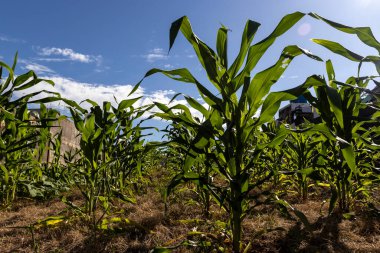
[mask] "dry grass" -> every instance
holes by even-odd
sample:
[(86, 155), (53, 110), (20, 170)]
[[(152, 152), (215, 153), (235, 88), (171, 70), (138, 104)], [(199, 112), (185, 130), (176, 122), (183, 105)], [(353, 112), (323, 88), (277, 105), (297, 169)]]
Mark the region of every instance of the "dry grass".
[[(216, 220), (225, 221), (227, 216), (218, 206), (211, 206), (212, 221), (206, 222), (196, 222), (196, 220), (205, 220), (201, 208), (192, 202), (186, 201), (196, 197), (190, 192), (176, 192), (172, 198), (167, 214), (163, 213), (165, 209), (160, 193), (152, 186), (146, 193), (137, 197), (137, 205), (117, 203), (117, 209), (124, 211), (117, 216), (127, 218), (139, 225), (122, 225), (119, 230), (93, 233), (84, 222), (77, 218), (61, 223), (57, 227), (42, 228), (35, 230), (35, 240), (40, 252), (147, 252), (156, 246), (175, 245), (185, 239), (195, 239), (200, 237), (189, 236), (188, 233), (195, 230), (209, 233), (215, 237), (207, 237), (214, 243), (218, 243), (228, 246), (229, 242), (220, 226), (214, 225)], [(321, 201), (317, 199), (300, 204), (293, 205), (306, 214), (311, 224), (310, 229), (306, 229), (301, 223), (287, 218), (279, 212), (271, 207), (262, 208), (251, 215), (244, 221), (244, 243), (252, 242), (252, 252), (380, 252), (380, 218), (364, 210), (353, 220), (343, 220), (334, 215), (330, 217), (326, 216), (327, 210), (327, 205), (321, 209)], [(18, 228), (8, 228), (26, 226), (36, 221), (58, 213), (65, 209), (65, 205), (57, 199), (43, 203), (30, 200), (18, 200), (12, 210), (0, 211), (0, 252), (32, 252), (33, 240), (29, 230)], [(174, 252), (203, 252), (192, 248), (180, 247)], [(278, 227), (283, 229), (279, 231), (275, 231), (259, 234), (258, 232)], [(80, 197), (75, 191), (71, 198), (75, 201), (80, 201)], [(189, 220), (193, 218), (193, 222), (180, 222), (180, 220)], [(204, 252), (211, 252), (210, 249)]]

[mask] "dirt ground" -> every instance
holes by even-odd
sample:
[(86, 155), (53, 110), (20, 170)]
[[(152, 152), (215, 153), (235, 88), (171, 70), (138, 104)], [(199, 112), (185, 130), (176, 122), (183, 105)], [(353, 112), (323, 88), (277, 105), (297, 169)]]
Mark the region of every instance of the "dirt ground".
[[(128, 218), (133, 223), (125, 225), (115, 225), (114, 229), (95, 232), (89, 228), (84, 221), (65, 211), (66, 206), (58, 199), (42, 202), (38, 202), (34, 200), (20, 199), (16, 202), (12, 209), (0, 211), (0, 252), (101, 252), (148, 252), (158, 246), (170, 246), (178, 244), (186, 240), (192, 242), (203, 238), (215, 245), (230, 246), (230, 241), (221, 227), (228, 216), (216, 205), (211, 208), (211, 220), (206, 221), (201, 209), (191, 198), (191, 194), (185, 194), (180, 198), (173, 198), (165, 215), (165, 208), (160, 193), (152, 190), (137, 197), (137, 204), (117, 205), (120, 210), (118, 217)], [(251, 243), (251, 248), (249, 252), (380, 252), (380, 219), (379, 214), (363, 210), (358, 210), (359, 215), (350, 220), (342, 219), (335, 215), (327, 216), (327, 205), (321, 206), (321, 200), (309, 200), (308, 202), (293, 205), (304, 213), (310, 222), (310, 228), (306, 227), (296, 219), (289, 219), (272, 207), (262, 208), (247, 217), (244, 223), (244, 240), (245, 244)], [(70, 218), (53, 226), (36, 228), (32, 237), (32, 231), (27, 226), (47, 217), (56, 215), (61, 212)], [(172, 252), (218, 252), (209, 248), (198, 248), (181, 246)], [(72, 199), (80, 203), (81, 199), (80, 195), (73, 194)], [(204, 235), (198, 235), (195, 231), (202, 231)]]

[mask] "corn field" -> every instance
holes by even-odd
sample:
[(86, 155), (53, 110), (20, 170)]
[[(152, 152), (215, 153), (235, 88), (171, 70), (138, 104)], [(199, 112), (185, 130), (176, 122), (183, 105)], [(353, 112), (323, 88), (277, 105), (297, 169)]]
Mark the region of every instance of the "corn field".
[[(359, 209), (367, 209), (379, 214), (380, 152), (380, 94), (367, 86), (380, 87), (380, 45), (368, 27), (350, 27), (326, 19), (314, 13), (296, 12), (285, 16), (268, 36), (256, 42), (255, 36), (261, 25), (253, 20), (247, 20), (241, 39), (240, 50), (235, 58), (228, 59), (228, 28), (223, 26), (217, 31), (216, 50), (204, 42), (194, 33), (189, 19), (185, 16), (172, 23), (170, 30), (169, 51), (174, 45), (178, 35), (182, 35), (191, 46), (210, 83), (202, 85), (187, 68), (169, 70), (151, 69), (126, 97), (115, 106), (109, 101), (99, 104), (88, 99), (80, 104), (45, 90), (20, 96), (13, 94), (38, 85), (42, 82), (54, 85), (53, 81), (41, 79), (32, 71), (16, 75), (17, 53), (12, 66), (0, 61), (0, 196), (1, 212), (12, 210), (14, 204), (24, 198), (45, 201), (58, 197), (65, 207), (63, 211), (24, 227), (34, 239), (30, 249), (39, 253), (39, 245), (34, 238), (35, 230), (50, 229), (79, 221), (91, 231), (95, 237), (106, 233), (123, 233), (127, 226), (150, 233), (154, 232), (135, 221), (124, 217), (123, 205), (139, 205), (138, 198), (152, 189), (160, 194), (165, 216), (170, 214), (171, 203), (183, 201), (180, 196), (181, 192), (191, 192), (191, 204), (202, 213), (202, 220), (187, 219), (180, 222), (209, 224), (209, 231), (194, 229), (170, 241), (156, 244), (149, 252), (181, 252), (184, 248), (192, 252), (257, 252), (256, 245), (245, 237), (244, 223), (247, 218), (259, 216), (264, 207), (277, 210), (284, 216), (297, 221), (306, 229), (311, 229), (309, 217), (293, 205), (292, 198), (298, 203), (306, 203), (311, 198), (317, 198), (322, 207), (326, 202), (328, 216), (336, 216), (346, 219), (355, 219)], [(324, 23), (327, 29), (334, 29), (357, 37), (366, 46), (377, 50), (377, 55), (362, 56), (347, 49), (337, 42), (315, 38), (313, 42), (357, 64), (357, 72), (343, 80), (337, 80), (333, 63), (295, 45), (286, 46), (272, 66), (258, 72), (256, 67), (275, 41), (307, 15)], [(134, 93), (147, 77), (161, 73), (170, 79), (196, 86), (202, 101), (182, 93), (173, 97), (183, 96), (189, 106), (179, 104), (173, 105), (156, 102), (139, 107), (142, 97), (134, 97)], [(325, 73), (316, 73), (297, 86), (287, 90), (272, 92), (271, 88), (276, 84), (296, 57), (302, 57), (304, 61), (316, 61), (325, 67)], [(305, 119), (297, 127), (275, 119), (282, 102), (293, 100), (301, 96), (305, 97), (310, 105), (318, 112), (320, 122), (310, 122)], [(62, 137), (61, 120), (71, 120), (78, 133), (79, 148), (61, 153)], [(374, 64), (378, 75), (362, 76), (361, 69), (363, 64)], [(152, 126), (146, 126), (153, 117), (167, 123), (166, 129), (159, 130)], [(63, 115), (57, 109), (49, 108), (49, 104), (58, 101), (66, 105), (69, 113)], [(158, 130), (165, 135), (162, 141), (148, 142), (145, 137)], [(282, 228), (269, 228), (264, 231), (256, 231), (258, 237)], [(74, 190), (82, 201), (75, 201), (70, 195)], [(51, 159), (43, 159), (47, 152), (52, 155)], [(158, 174), (166, 175), (165, 179), (157, 178)], [(215, 209), (222, 214), (216, 218)]]

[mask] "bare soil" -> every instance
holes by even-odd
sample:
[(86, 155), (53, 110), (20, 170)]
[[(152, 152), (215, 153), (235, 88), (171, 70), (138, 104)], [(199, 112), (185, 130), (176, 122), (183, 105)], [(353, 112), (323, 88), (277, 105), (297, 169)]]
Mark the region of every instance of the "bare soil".
[[(190, 192), (177, 192), (171, 199), (170, 204), (166, 213), (160, 192), (152, 188), (145, 193), (137, 196), (137, 204), (127, 204), (115, 203), (116, 209), (122, 211), (112, 216), (127, 218), (133, 223), (126, 225), (120, 225), (116, 224), (113, 230), (95, 231), (91, 230), (86, 222), (74, 215), (69, 211), (65, 211), (66, 206), (58, 198), (50, 201), (41, 202), (25, 199), (19, 199), (10, 210), (0, 211), (0, 252), (92, 252), (148, 252), (157, 246), (171, 246), (179, 244), (185, 240), (194, 241), (202, 239), (227, 247), (230, 242), (220, 224), (227, 219), (227, 214), (217, 206), (211, 206), (211, 219), (206, 219), (200, 207), (195, 201), (191, 201), (195, 196)], [(272, 207), (265, 207), (249, 215), (244, 221), (244, 240), (245, 244), (251, 243), (251, 248), (249, 252), (380, 252), (380, 218), (378, 213), (374, 213), (365, 208), (357, 210), (354, 218), (349, 220), (343, 219), (338, 215), (327, 216), (327, 204), (321, 205), (322, 201), (316, 198), (303, 203), (292, 205), (303, 212), (310, 222), (310, 228), (306, 227), (296, 219), (290, 219)], [(54, 226), (35, 228), (33, 237), (27, 226), (47, 217), (56, 215), (61, 212), (70, 218)], [(218, 252), (209, 249), (180, 246), (172, 252)], [(81, 203), (81, 196), (75, 192), (70, 193), (71, 200)], [(204, 235), (190, 234), (196, 231), (203, 231)]]

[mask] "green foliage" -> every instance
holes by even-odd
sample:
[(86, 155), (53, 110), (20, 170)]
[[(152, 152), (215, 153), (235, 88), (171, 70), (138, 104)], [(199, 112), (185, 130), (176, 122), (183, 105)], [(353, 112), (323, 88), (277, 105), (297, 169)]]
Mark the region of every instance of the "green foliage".
[(50, 93), (45, 91), (41, 91), (14, 98), (14, 93), (34, 86), (43, 81), (53, 85), (53, 81), (39, 79), (32, 70), (15, 78), (14, 72), (17, 61), (17, 54), (16, 54), (12, 68), (1, 61), (0, 74), (4, 68), (8, 71), (8, 77), (4, 80), (0, 77), (0, 161), (0, 186), (1, 192), (0, 194), (2, 205), (7, 206), (11, 205), (16, 196), (17, 192), (23, 192), (35, 197), (44, 197), (44, 192), (49, 187), (43, 175), (40, 162), (43, 153), (46, 148), (46, 143), (52, 138), (49, 134), (49, 129), (51, 126), (51, 120), (55, 119), (57, 112), (53, 110), (47, 111), (44, 105), (40, 103), (40, 114), (38, 117), (27, 109), (28, 103), (38, 102), (38, 100), (31, 101), (32, 98), (42, 93)]
[[(185, 144), (187, 151), (181, 174), (182, 179), (191, 180), (209, 192), (217, 203), (231, 214), (230, 223), (233, 236), (233, 252), (240, 252), (241, 222), (251, 208), (250, 203), (256, 199), (248, 194), (267, 181), (274, 173), (270, 170), (262, 170), (260, 165), (262, 162), (261, 155), (267, 145), (258, 145), (258, 135), (262, 124), (272, 121), (281, 101), (295, 98), (320, 78), (312, 75), (305, 83), (291, 90), (269, 94), (271, 86), (276, 83), (293, 59), (302, 54), (316, 60), (322, 59), (295, 45), (285, 47), (277, 62), (272, 66), (258, 73), (251, 78), (250, 73), (268, 48), (272, 45), (276, 38), (292, 27), (304, 15), (297, 12), (284, 17), (274, 31), (265, 39), (255, 44), (250, 45), (260, 24), (253, 21), (248, 21), (243, 33), (240, 52), (230, 67), (227, 63), (227, 29), (223, 27), (219, 29), (217, 40), (217, 52), (215, 52), (194, 34), (189, 21), (187, 17), (183, 17), (173, 23), (170, 30), (170, 49), (173, 44), (180, 30), (194, 50), (210, 81), (220, 94), (215, 95), (197, 80), (187, 69), (165, 70), (153, 69), (147, 72), (146, 77), (156, 73), (161, 73), (175, 80), (194, 84), (198, 89), (201, 96), (206, 103), (205, 107), (190, 97), (184, 96), (190, 106), (202, 115), (202, 119), (197, 119), (192, 116), (188, 107), (181, 105), (169, 106), (159, 103), (154, 104), (163, 112), (155, 114), (164, 119), (169, 120), (195, 133), (191, 136), (180, 136), (181, 140), (175, 141), (181, 145)], [(225, 182), (220, 185), (206, 179), (199, 173), (194, 170), (192, 165), (198, 157), (203, 157), (209, 170), (214, 170)], [(178, 182), (178, 175), (173, 180)], [(169, 193), (172, 187), (168, 188)]]
[[(329, 81), (325, 84), (316, 88), (316, 98), (307, 95), (309, 102), (318, 109), (325, 127), (331, 132), (323, 135), (327, 138), (324, 144), (324, 161), (320, 160), (319, 164), (323, 166), (328, 164), (327, 174), (332, 193), (330, 204), (330, 213), (333, 209), (337, 201), (342, 212), (349, 212), (355, 198), (359, 193), (366, 194), (368, 184), (374, 176), (374, 164), (368, 161), (368, 155), (373, 155), (376, 150), (375, 145), (370, 145), (378, 136), (377, 128), (373, 127), (368, 130), (363, 127), (366, 124), (370, 126), (374, 126), (379, 123), (371, 117), (367, 118), (361, 118), (359, 114), (361, 110), (371, 108), (376, 111), (372, 114), (375, 117), (378, 106), (378, 96), (366, 88), (369, 82), (372, 81), (378, 86), (377, 76), (360, 76), (361, 67), (364, 62), (372, 62), (380, 75), (380, 56), (368, 56), (364, 57), (347, 49), (336, 42), (320, 39), (314, 39), (313, 41), (329, 50), (346, 58), (352, 61), (359, 62), (357, 76), (348, 78), (345, 82), (336, 81), (333, 66), (330, 60), (326, 62), (326, 68)], [(346, 33), (355, 34), (364, 43), (380, 52), (380, 43), (377, 41), (369, 27), (362, 27), (356, 28), (343, 25), (323, 18), (316, 14), (309, 14), (314, 18), (322, 20), (334, 28)], [(366, 93), (370, 93), (375, 100), (365, 105), (362, 100)]]
[(142, 161), (142, 155), (145, 150), (143, 136), (141, 132), (144, 128), (140, 126), (141, 122), (135, 123), (149, 107), (133, 107), (140, 98), (134, 98), (121, 101), (117, 107), (112, 106), (110, 102), (104, 102), (102, 107), (90, 100), (85, 100), (92, 105), (89, 112), (82, 113), (82, 111), (74, 108), (70, 108), (76, 128), (81, 134), (79, 159), (73, 164), (76, 168), (75, 173), (75, 182), (85, 199), (85, 204), (84, 208), (77, 208), (90, 219), (91, 223), (95, 229), (101, 220), (96, 218), (96, 211), (100, 201), (104, 212), (108, 213), (111, 207), (110, 200), (116, 198), (125, 202), (134, 202), (134, 199), (124, 194), (129, 190), (128, 183), (132, 175), (141, 175)]
[[(17, 92), (24, 91), (42, 82), (54, 85), (52, 81), (41, 79), (32, 71), (19, 75), (14, 73), (17, 62), (17, 54), (12, 67), (0, 61), (0, 202), (3, 207), (9, 207), (18, 195), (36, 198), (46, 198), (74, 185), (79, 189), (84, 199), (84, 206), (78, 206), (63, 196), (62, 200), (73, 211), (88, 220), (92, 228), (108, 231), (124, 231), (129, 226), (151, 233), (148, 229), (128, 219), (111, 216), (115, 201), (135, 203), (133, 192), (141, 193), (158, 175), (161, 181), (154, 186), (162, 187), (162, 177), (171, 177), (164, 194), (165, 201), (179, 184), (193, 192), (207, 220), (181, 220), (182, 223), (206, 224), (211, 231), (191, 231), (179, 237), (180, 244), (167, 248), (157, 248), (152, 252), (168, 252), (179, 247), (200, 247), (205, 250), (229, 251), (229, 243), (233, 252), (248, 252), (253, 244), (241, 244), (243, 219), (253, 214), (259, 205), (275, 203), (285, 215), (290, 211), (309, 229), (310, 225), (306, 216), (276, 195), (289, 193), (289, 185), (294, 186), (303, 200), (307, 200), (310, 187), (322, 186), (330, 189), (330, 214), (338, 207), (343, 217), (352, 219), (355, 204), (359, 201), (371, 202), (371, 187), (380, 183), (380, 126), (380, 94), (366, 88), (371, 82), (380, 87), (379, 76), (361, 76), (361, 66), (367, 63), (373, 64), (380, 75), (380, 55), (361, 56), (336, 42), (322, 39), (313, 39), (314, 42), (341, 56), (358, 63), (358, 72), (344, 82), (336, 80), (333, 64), (329, 59), (326, 63), (326, 77), (314, 75), (307, 78), (301, 85), (284, 91), (270, 92), (272, 86), (276, 84), (294, 58), (303, 55), (314, 60), (322, 61), (319, 57), (295, 45), (285, 47), (273, 65), (251, 76), (256, 66), (275, 41), (307, 14), (296, 12), (284, 17), (270, 35), (256, 43), (252, 43), (260, 24), (248, 19), (243, 32), (239, 51), (233, 62), (228, 59), (228, 28), (223, 26), (217, 31), (216, 51), (195, 35), (187, 16), (173, 22), (170, 31), (170, 50), (180, 31), (192, 47), (215, 92), (200, 82), (185, 68), (170, 70), (150, 69), (143, 78), (159, 73), (178, 81), (195, 85), (203, 101), (183, 95), (189, 106), (157, 103), (146, 106), (136, 106), (142, 97), (125, 99), (115, 106), (109, 101), (100, 105), (87, 99), (90, 109), (86, 110), (75, 102), (62, 97), (57, 93), (44, 90), (16, 97)], [(320, 123), (307, 122), (297, 129), (272, 120), (282, 102), (296, 98), (303, 94), (320, 115)], [(71, 116), (80, 135), (80, 149), (61, 154), (62, 129), (57, 129), (59, 121), (67, 118), (56, 110), (47, 108), (46, 103), (62, 101), (70, 108)], [(314, 13), (308, 13), (312, 17), (322, 21), (342, 32), (355, 35), (364, 43), (380, 52), (380, 45), (368, 27), (349, 27), (326, 19)], [(141, 124), (154, 116), (171, 122), (166, 131), (167, 141), (145, 144), (145, 130), (153, 128)], [(30, 230), (34, 239), (34, 229), (58, 224), (67, 218), (59, 215), (50, 217), (23, 228)], [(217, 204), (229, 214), (228, 221), (212, 221), (211, 207)], [(142, 116), (155, 106), (160, 111), (147, 119)], [(271, 228), (264, 231), (256, 231), (256, 236), (282, 228)], [(28, 108), (30, 104), (38, 105), (38, 113)], [(129, 95), (133, 95), (143, 80), (132, 89)], [(47, 153), (53, 153), (52, 159), (44, 160)], [(6, 79), (2, 79), (3, 69), (8, 75)], [(32, 249), (39, 250), (34, 241)], [(316, 95), (308, 91), (312, 86)]]
[(314, 164), (318, 159), (319, 155), (318, 150), (322, 147), (320, 147), (322, 140), (317, 134), (310, 132), (300, 132), (292, 131), (289, 136), (286, 140), (286, 146), (283, 147), (286, 155), (286, 167), (289, 168), (289, 173), (292, 173), (294, 177), (290, 182), (293, 186), (294, 183), (300, 196), (304, 201), (308, 199), (308, 193), (310, 185), (310, 179), (316, 180), (320, 180), (321, 178), (318, 171), (315, 168)]

